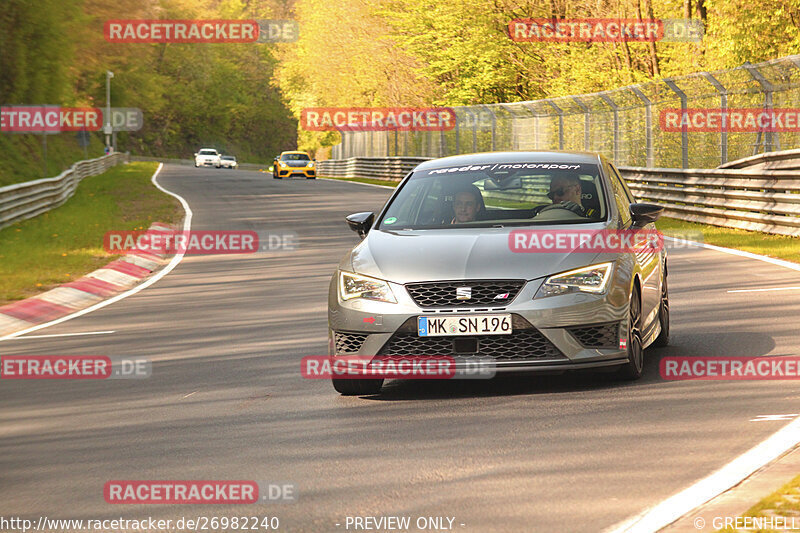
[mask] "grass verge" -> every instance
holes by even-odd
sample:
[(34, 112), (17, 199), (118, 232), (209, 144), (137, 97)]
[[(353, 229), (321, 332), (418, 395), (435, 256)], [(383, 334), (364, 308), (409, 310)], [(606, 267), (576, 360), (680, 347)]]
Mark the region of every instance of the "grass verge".
[[(741, 516), (746, 517), (762, 517), (766, 519), (773, 517), (786, 517), (786, 521), (787, 527), (792, 528), (793, 520), (795, 529), (800, 522), (800, 476), (797, 476), (778, 490), (763, 499)], [(772, 529), (749, 529), (749, 531), (756, 531), (760, 533), (764, 533), (776, 531)], [(717, 530), (719, 532), (732, 533), (739, 530), (728, 528)], [(760, 526), (770, 522), (761, 522)]]
[(702, 234), (703, 242), (723, 247), (731, 248), (790, 261), (800, 263), (800, 237), (783, 236), (707, 225), (668, 218), (662, 218), (656, 224), (657, 228), (666, 235), (688, 235), (691, 241), (691, 234), (698, 232)]
[(149, 180), (159, 164), (148, 161), (115, 166), (103, 174), (86, 178), (81, 183), (73, 197), (62, 206), (29, 220), (18, 223), (0, 230), (0, 305), (35, 295), (56, 285), (74, 280), (108, 263), (119, 256), (106, 253), (103, 247), (103, 236), (107, 231), (147, 229), (152, 222), (174, 223), (182, 219), (183, 211), (178, 201), (155, 188)]

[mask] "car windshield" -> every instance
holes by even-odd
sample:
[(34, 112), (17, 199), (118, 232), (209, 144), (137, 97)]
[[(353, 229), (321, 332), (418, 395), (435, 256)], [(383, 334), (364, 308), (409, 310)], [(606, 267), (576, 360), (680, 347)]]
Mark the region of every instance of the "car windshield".
[(284, 154), (281, 156), (281, 160), (286, 161), (309, 161), (310, 159), (308, 155), (304, 154)]
[(418, 171), (413, 174), (398, 192), (381, 219), (379, 226), (381, 230), (475, 227), (552, 224), (575, 224), (597, 222), (606, 218), (605, 190), (596, 164), (548, 162), (544, 163), (495, 163), (442, 168)]
[(217, 152), (214, 150), (202, 150), (198, 153), (201, 155), (217, 155)]
[(234, 157), (232, 156), (222, 156), (221, 159), (226, 160), (234, 160)]

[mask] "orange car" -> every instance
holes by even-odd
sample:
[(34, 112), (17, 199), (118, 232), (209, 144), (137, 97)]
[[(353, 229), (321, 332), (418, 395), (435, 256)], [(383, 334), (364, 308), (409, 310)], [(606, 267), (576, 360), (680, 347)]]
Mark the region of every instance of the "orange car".
[(276, 179), (288, 178), (294, 176), (301, 176), (310, 179), (316, 179), (316, 171), (315, 160), (310, 158), (307, 153), (298, 151), (285, 151), (275, 158), (273, 166), (273, 178)]

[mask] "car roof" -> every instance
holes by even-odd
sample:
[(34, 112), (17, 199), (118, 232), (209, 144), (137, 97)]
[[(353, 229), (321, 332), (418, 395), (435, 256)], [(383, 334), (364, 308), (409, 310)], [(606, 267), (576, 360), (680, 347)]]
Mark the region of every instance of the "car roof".
[(575, 151), (515, 151), (511, 152), (488, 152), (445, 157), (423, 162), (414, 169), (423, 170), (463, 165), (477, 164), (539, 162), (599, 164), (602, 156), (596, 153)]
[(308, 155), (308, 153), (307, 152), (299, 151), (285, 151), (280, 153), (282, 154), (280, 155), (289, 154), (299, 154)]

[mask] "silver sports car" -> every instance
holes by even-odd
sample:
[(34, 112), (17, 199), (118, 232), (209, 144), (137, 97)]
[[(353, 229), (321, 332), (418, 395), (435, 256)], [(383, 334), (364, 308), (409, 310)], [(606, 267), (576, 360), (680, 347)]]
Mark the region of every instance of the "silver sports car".
[[(498, 152), (456, 156), (426, 161), (404, 178), (380, 212), (348, 215), (347, 224), (363, 238), (340, 262), (329, 288), (329, 354), (334, 362), (338, 356), (452, 356), (460, 361), (476, 359), (493, 361), (495, 372), (556, 371), (616, 366), (621, 378), (636, 379), (642, 375), (644, 349), (653, 344), (666, 345), (669, 332), (669, 310), (666, 254), (653, 223), (661, 215), (661, 206), (637, 203), (615, 167), (601, 155), (578, 152)], [(379, 392), (384, 379), (345, 379), (333, 376), (333, 387), (342, 394), (373, 394)]]

